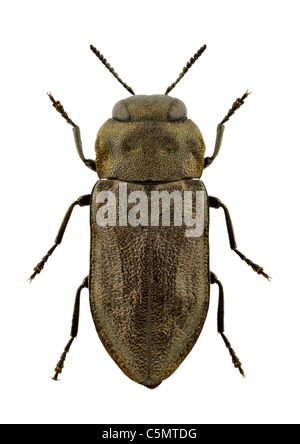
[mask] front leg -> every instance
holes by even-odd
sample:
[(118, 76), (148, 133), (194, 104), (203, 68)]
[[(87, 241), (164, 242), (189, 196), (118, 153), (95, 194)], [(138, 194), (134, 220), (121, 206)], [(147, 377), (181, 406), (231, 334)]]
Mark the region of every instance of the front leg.
[(43, 270), (44, 265), (55, 249), (61, 242), (66, 228), (72, 213), (73, 209), (78, 204), (80, 207), (90, 205), (90, 199), (91, 195), (89, 193), (88, 195), (84, 195), (80, 197), (72, 203), (66, 213), (59, 230), (56, 237), (54, 244), (49, 250), (39, 263), (38, 263), (34, 269), (34, 273), (30, 276), (29, 281), (31, 282), (35, 277), (38, 274)]
[(230, 248), (256, 272), (259, 274), (263, 275), (266, 279), (270, 280), (271, 279), (263, 270), (263, 268), (253, 262), (237, 249), (237, 245), (236, 242), (232, 223), (229, 212), (227, 208), (221, 201), (221, 200), (215, 197), (209, 196), (209, 207), (217, 209), (222, 208), (224, 211), (226, 222), (229, 239), (230, 244)]
[(212, 156), (210, 157), (206, 157), (204, 160), (204, 168), (208, 167), (214, 160), (217, 156), (220, 150), (221, 146), (225, 127), (224, 125), (235, 112), (238, 109), (244, 104), (244, 100), (247, 98), (250, 93), (246, 91), (241, 98), (237, 98), (230, 109), (227, 114), (223, 119), (218, 125), (217, 128), (217, 132), (214, 151)]
[(80, 158), (84, 163), (87, 167), (94, 171), (96, 171), (96, 165), (94, 160), (85, 158), (83, 153), (82, 146), (80, 131), (79, 127), (70, 119), (63, 106), (60, 102), (55, 100), (51, 93), (47, 93), (49, 97), (52, 102), (53, 106), (62, 116), (73, 128), (73, 131), (75, 143), (78, 154)]

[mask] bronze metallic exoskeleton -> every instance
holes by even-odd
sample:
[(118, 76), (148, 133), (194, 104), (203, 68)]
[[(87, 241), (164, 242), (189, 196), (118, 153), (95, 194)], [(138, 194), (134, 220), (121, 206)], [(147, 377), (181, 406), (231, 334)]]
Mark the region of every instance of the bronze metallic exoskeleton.
[[(73, 128), (76, 147), (81, 160), (99, 176), (91, 194), (82, 196), (72, 203), (65, 216), (53, 246), (35, 268), (30, 280), (40, 273), (49, 257), (62, 240), (65, 229), (75, 206), (90, 206), (91, 247), (90, 252), (90, 272), (78, 289), (75, 301), (71, 333), (71, 337), (55, 369), (54, 380), (61, 373), (67, 353), (78, 330), (80, 295), (82, 288), (89, 288), (91, 311), (97, 332), (105, 348), (124, 373), (133, 380), (150, 388), (154, 388), (175, 371), (193, 347), (203, 327), (209, 306), (210, 284), (217, 284), (219, 288), (218, 329), (232, 358), (234, 364), (244, 376), (241, 364), (224, 333), (224, 298), (222, 285), (209, 266), (209, 208), (222, 208), (224, 211), (231, 249), (255, 271), (269, 279), (263, 268), (251, 261), (237, 249), (232, 223), (227, 207), (218, 199), (208, 195), (200, 178), (204, 169), (210, 165), (219, 153), (224, 129), (224, 124), (244, 102), (248, 92), (234, 102), (228, 113), (218, 126), (214, 152), (211, 157), (204, 157), (205, 145), (199, 128), (188, 118), (185, 105), (180, 99), (169, 97), (169, 93), (206, 49), (205, 44), (188, 62), (176, 81), (167, 89), (164, 95), (135, 95), (131, 87), (122, 81), (100, 52), (91, 46), (94, 53), (132, 96), (116, 103), (112, 117), (103, 124), (98, 133), (95, 145), (96, 160), (86, 159), (83, 154), (79, 127), (71, 120), (61, 104), (48, 94), (54, 106)], [(142, 194), (150, 200), (153, 195), (185, 196), (189, 192), (202, 194), (202, 230), (199, 236), (187, 236), (183, 224), (175, 220), (175, 198), (170, 202), (169, 225), (163, 226), (151, 223), (149, 211), (141, 222), (133, 226), (125, 223), (100, 225), (98, 218), (98, 212), (102, 205), (101, 196), (113, 196), (114, 210), (114, 219), (119, 221), (123, 210), (119, 190), (123, 185), (126, 196)], [(196, 217), (198, 201), (191, 206), (192, 216)], [(163, 205), (159, 206), (159, 218), (163, 217)]]

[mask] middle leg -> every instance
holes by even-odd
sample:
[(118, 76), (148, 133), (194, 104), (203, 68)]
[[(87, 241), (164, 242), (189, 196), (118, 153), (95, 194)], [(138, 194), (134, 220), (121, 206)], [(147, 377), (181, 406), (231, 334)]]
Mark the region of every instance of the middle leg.
[(266, 279), (270, 280), (271, 278), (265, 273), (263, 268), (249, 259), (242, 253), (238, 250), (236, 242), (232, 223), (230, 215), (228, 210), (226, 206), (222, 203), (220, 199), (209, 195), (209, 207), (217, 209), (222, 208), (224, 211), (227, 229), (229, 238), (230, 248), (244, 261), (257, 273), (263, 275)]

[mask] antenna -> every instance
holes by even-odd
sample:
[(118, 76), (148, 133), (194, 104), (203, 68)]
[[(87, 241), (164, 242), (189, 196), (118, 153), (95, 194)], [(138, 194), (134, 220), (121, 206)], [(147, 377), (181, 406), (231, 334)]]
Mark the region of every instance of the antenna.
[(206, 44), (201, 47), (187, 63), (184, 67), (182, 71), (176, 81), (170, 85), (167, 89), (165, 93), (165, 95), (169, 94), (169, 93), (176, 85), (182, 78), (195, 62), (202, 54), (205, 50), (207, 46), (206, 47)]
[(132, 95), (135, 95), (134, 90), (133, 92), (132, 88), (122, 81), (118, 75), (110, 65), (101, 53), (92, 45), (90, 45), (90, 48), (92, 51), (100, 60), (106, 67), (114, 76)]

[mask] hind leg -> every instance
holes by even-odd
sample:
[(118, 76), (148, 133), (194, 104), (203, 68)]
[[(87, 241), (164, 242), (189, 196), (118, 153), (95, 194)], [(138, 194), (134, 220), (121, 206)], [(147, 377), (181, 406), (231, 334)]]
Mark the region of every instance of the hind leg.
[(218, 333), (220, 333), (223, 339), (225, 344), (228, 349), (234, 365), (239, 371), (244, 378), (246, 376), (245, 375), (241, 365), (242, 365), (230, 344), (224, 333), (224, 293), (222, 283), (220, 282), (215, 274), (211, 272), (210, 274), (211, 280), (211, 284), (217, 284), (219, 288), (219, 293), (218, 314), (217, 319)]
[(71, 332), (70, 334), (71, 338), (68, 342), (60, 358), (60, 359), (55, 368), (55, 374), (53, 378), (52, 379), (57, 381), (58, 374), (61, 373), (64, 366), (64, 362), (67, 354), (75, 337), (76, 337), (78, 332), (79, 316), (80, 302), (80, 298), (81, 290), (84, 288), (88, 288), (88, 275), (83, 281), (81, 285), (78, 288), (76, 294), (73, 313)]

